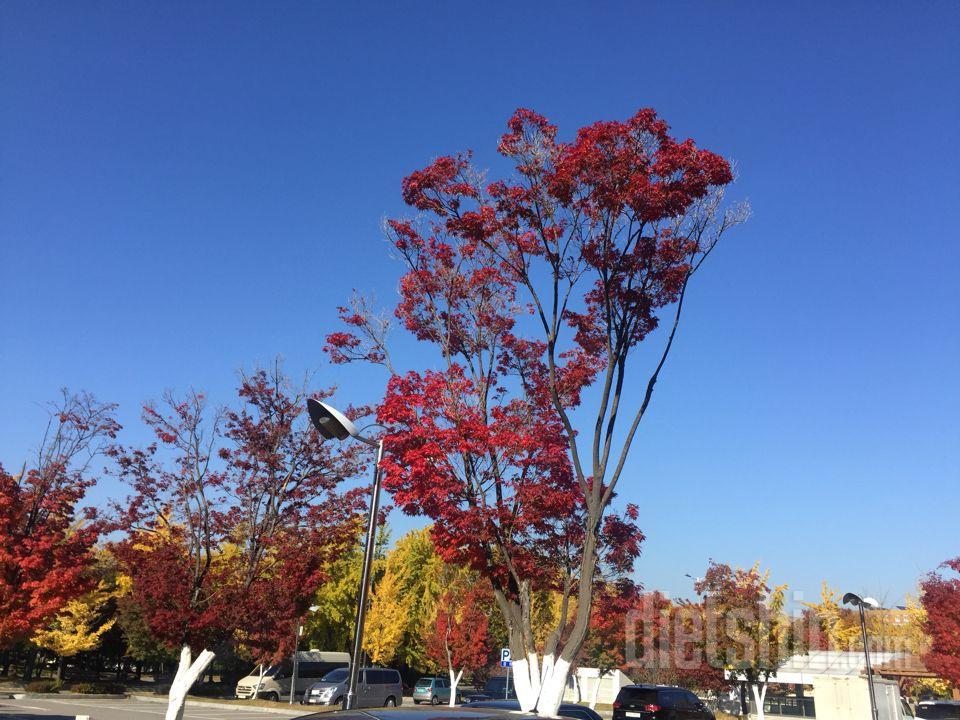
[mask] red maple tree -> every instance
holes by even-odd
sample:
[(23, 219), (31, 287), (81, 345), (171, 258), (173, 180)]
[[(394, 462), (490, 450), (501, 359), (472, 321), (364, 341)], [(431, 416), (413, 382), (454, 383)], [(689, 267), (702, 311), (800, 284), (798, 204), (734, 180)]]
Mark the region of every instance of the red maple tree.
[[(921, 602), (927, 614), (925, 629), (931, 639), (931, 647), (922, 660), (928, 668), (956, 686), (960, 686), (960, 577), (945, 577), (942, 573), (930, 572), (921, 583)], [(960, 557), (943, 562), (941, 569), (960, 573)]]
[(429, 657), (448, 671), (450, 679), (450, 706), (456, 705), (458, 685), (465, 673), (474, 673), (483, 669), (489, 661), (490, 651), (489, 622), (485, 611), (484, 595), (488, 596), (489, 590), (484, 583), (475, 583), (469, 588), (459, 586), (448, 589), (440, 598), (432, 631), (427, 637), (426, 648)]
[[(657, 684), (680, 685), (707, 691), (719, 691), (728, 687), (722, 668), (711, 666), (706, 655), (703, 628), (703, 604), (688, 602), (675, 603), (660, 592), (644, 592), (628, 581), (600, 584), (596, 592), (589, 634), (580, 657), (580, 665), (599, 668), (601, 678), (605, 672), (620, 669), (639, 681)], [(595, 695), (590, 700), (593, 705), (597, 699)]]
[(159, 441), (143, 449), (114, 448), (121, 476), (135, 492), (116, 509), (127, 537), (112, 548), (133, 580), (133, 594), (152, 632), (170, 646), (209, 648), (227, 640), (244, 644), (258, 662), (271, 663), (291, 651), (296, 626), (322, 581), (329, 562), (353, 543), (359, 528), (363, 489), (339, 492), (339, 483), (363, 469), (357, 449), (318, 444), (304, 414), (306, 390), (293, 388), (278, 366), (242, 377), (239, 393), (243, 405), (237, 410), (210, 410), (203, 395), (192, 393), (182, 400), (167, 394), (164, 409), (148, 403), (142, 416)]
[[(555, 714), (570, 666), (587, 638), (594, 581), (629, 569), (641, 546), (636, 507), (619, 516), (610, 510), (630, 449), (674, 341), (688, 285), (725, 231), (745, 218), (745, 209), (722, 209), (723, 188), (733, 179), (729, 164), (718, 155), (674, 138), (652, 110), (642, 110), (626, 121), (599, 122), (581, 129), (570, 143), (559, 141), (556, 127), (531, 110), (517, 110), (497, 148), (516, 171), (510, 179), (488, 182), (467, 155), (444, 156), (403, 180), (403, 199), (422, 214), (418, 219), (387, 222), (391, 243), (406, 267), (395, 315), (415, 338), (435, 348), (434, 356), (420, 355), (425, 369), (399, 372), (384, 338), (389, 323), (360, 299), (340, 311), (349, 329), (328, 335), (327, 349), (334, 362), (368, 361), (385, 365), (392, 374), (377, 416), (388, 428), (385, 484), (403, 511), (433, 518), (435, 544), (446, 561), (465, 563), (491, 578), (495, 600), (507, 623), (522, 708)], [(537, 645), (530, 622), (531, 594), (542, 587), (562, 593), (562, 617), (542, 647)], [(670, 312), (651, 371), (639, 382), (634, 376), (636, 348), (660, 326), (662, 314)]]
[(104, 441), (115, 437), (120, 427), (114, 418), (115, 405), (98, 403), (89, 393), (71, 394), (64, 390), (62, 400), (51, 407), (51, 417), (35, 458), (15, 476), (0, 467), (0, 649), (30, 636), (69, 602), (88, 590), (93, 581), (89, 572), (92, 562), (91, 550), (103, 530), (103, 523), (92, 508), (77, 507), (95, 480), (88, 472), (92, 460), (99, 452)]

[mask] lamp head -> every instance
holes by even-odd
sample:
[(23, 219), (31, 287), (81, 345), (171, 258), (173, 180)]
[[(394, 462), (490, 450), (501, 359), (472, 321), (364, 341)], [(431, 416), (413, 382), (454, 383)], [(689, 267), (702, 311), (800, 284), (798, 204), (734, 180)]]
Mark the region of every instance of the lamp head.
[(869, 597), (862, 597), (854, 593), (846, 593), (842, 599), (843, 604), (846, 604), (854, 606), (862, 606), (866, 609), (876, 609), (880, 607), (879, 602), (873, 598)]
[(858, 606), (862, 603), (862, 598), (857, 594), (848, 592), (844, 595), (842, 599), (842, 603), (849, 605)]
[(334, 439), (343, 440), (351, 436), (357, 436), (359, 432), (352, 422), (336, 409), (320, 401), (310, 398), (307, 402), (308, 411), (313, 425), (324, 439)]
[(331, 439), (344, 440), (351, 436), (369, 445), (376, 446), (377, 442), (362, 435), (353, 422), (338, 410), (323, 402), (311, 398), (307, 400), (308, 411), (313, 425), (324, 439)]

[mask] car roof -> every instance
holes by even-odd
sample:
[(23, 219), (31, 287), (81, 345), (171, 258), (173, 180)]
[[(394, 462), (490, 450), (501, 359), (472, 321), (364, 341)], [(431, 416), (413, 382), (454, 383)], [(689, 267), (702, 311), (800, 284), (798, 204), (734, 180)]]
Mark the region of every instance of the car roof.
[(644, 689), (648, 690), (669, 689), (687, 690), (679, 686), (646, 684), (631, 684), (622, 686), (621, 689)]
[(402, 706), (391, 708), (367, 708), (355, 710), (341, 710), (330, 712), (313, 713), (301, 716), (295, 720), (441, 720), (506, 720), (510, 718), (523, 717), (536, 718), (536, 716), (528, 713), (512, 712), (495, 708), (432, 706)]
[[(496, 708), (510, 710), (519, 710), (520, 705), (518, 700), (513, 700), (500, 699), (496, 700), (489, 700), (473, 701), (465, 705), (465, 707), (479, 707)], [(584, 711), (589, 714), (595, 714), (599, 717), (602, 717), (594, 710), (586, 706), (575, 703), (570, 703), (562, 702), (557, 710), (562, 711)]]

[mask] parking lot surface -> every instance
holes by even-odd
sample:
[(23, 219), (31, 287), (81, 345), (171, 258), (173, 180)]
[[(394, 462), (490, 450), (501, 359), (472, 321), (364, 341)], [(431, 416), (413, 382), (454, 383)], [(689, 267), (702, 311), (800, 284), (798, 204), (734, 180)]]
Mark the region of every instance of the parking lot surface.
[[(100, 700), (66, 699), (46, 699), (0, 700), (0, 719), (5, 720), (14, 720), (42, 718), (49, 720), (74, 720), (77, 715), (88, 715), (91, 720), (153, 720), (164, 716), (166, 705), (162, 703), (145, 702), (132, 699)], [(280, 720), (299, 717), (311, 711), (297, 706), (288, 713), (269, 712), (255, 708), (217, 708), (194, 705), (185, 709), (184, 720), (219, 720), (223, 718), (231, 720)]]

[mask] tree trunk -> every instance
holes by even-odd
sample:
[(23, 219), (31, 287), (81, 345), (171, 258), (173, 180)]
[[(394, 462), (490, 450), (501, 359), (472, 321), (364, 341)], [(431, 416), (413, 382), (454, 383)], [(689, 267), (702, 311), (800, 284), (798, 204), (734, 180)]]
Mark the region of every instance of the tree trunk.
[(463, 674), (463, 668), (458, 673), (454, 674), (454, 670), (451, 666), (449, 669), (450, 683), (450, 688), (449, 707), (456, 707), (456, 690)]
[(757, 720), (764, 720), (765, 716), (763, 705), (767, 688), (767, 682), (762, 683), (751, 683), (751, 689), (752, 689), (757, 710)]
[(33, 674), (37, 655), (37, 649), (28, 647), (26, 651), (26, 657), (23, 670), (22, 679), (24, 683), (30, 682), (33, 678)]
[(181, 650), (180, 661), (169, 692), (169, 700), (165, 720), (182, 720), (186, 695), (193, 684), (215, 657), (214, 653), (208, 650), (203, 650), (197, 658), (191, 664), (191, 651), (188, 645), (184, 645)]
[(66, 658), (62, 656), (58, 656), (56, 670), (55, 679), (58, 684), (62, 682), (65, 674)]
[(595, 709), (598, 700), (601, 682), (604, 675), (598, 671), (598, 677), (592, 695), (589, 705), (590, 709)]
[(267, 667), (263, 662), (258, 666), (259, 670), (257, 682), (255, 688), (254, 687), (253, 699), (258, 699), (260, 690), (262, 683)]

